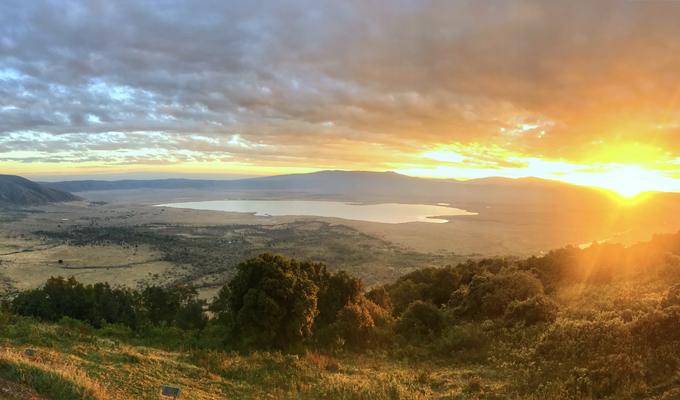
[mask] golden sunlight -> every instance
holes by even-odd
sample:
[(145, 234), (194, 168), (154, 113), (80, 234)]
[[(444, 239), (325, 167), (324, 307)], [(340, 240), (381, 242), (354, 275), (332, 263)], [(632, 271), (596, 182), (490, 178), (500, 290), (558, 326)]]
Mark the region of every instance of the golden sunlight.
[[(495, 148), (492, 154), (486, 153), (477, 145), (466, 146), (462, 145), (450, 146), (433, 149), (420, 154), (421, 164), (413, 164), (406, 166), (396, 166), (396, 172), (414, 176), (437, 178), (453, 178), (465, 180), (493, 176), (513, 178), (536, 177), (598, 188), (613, 192), (624, 198), (629, 199), (645, 192), (667, 192), (680, 191), (680, 179), (671, 175), (672, 170), (660, 168), (658, 161), (666, 156), (663, 151), (652, 146), (635, 143), (619, 145), (599, 153), (597, 157), (587, 157), (581, 162), (570, 162), (563, 160), (552, 160), (528, 156)], [(503, 157), (496, 157), (497, 153)]]
[(595, 172), (582, 172), (571, 175), (566, 175), (562, 180), (576, 184), (597, 187), (613, 191), (626, 198), (631, 198), (645, 192), (660, 191), (680, 191), (680, 180), (671, 178), (660, 171), (649, 170), (638, 166), (628, 165), (615, 165), (608, 167), (607, 171)]

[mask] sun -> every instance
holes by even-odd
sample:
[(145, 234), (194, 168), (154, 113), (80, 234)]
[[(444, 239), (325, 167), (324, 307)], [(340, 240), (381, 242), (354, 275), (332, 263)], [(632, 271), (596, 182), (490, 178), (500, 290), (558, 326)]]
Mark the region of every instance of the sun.
[(578, 174), (571, 177), (567, 175), (564, 180), (578, 184), (597, 187), (614, 192), (625, 199), (631, 199), (636, 197), (643, 193), (649, 192), (668, 191), (674, 191), (678, 189), (679, 184), (678, 180), (666, 176), (660, 172), (646, 169), (633, 165), (616, 165), (608, 167), (605, 171), (584, 173)]

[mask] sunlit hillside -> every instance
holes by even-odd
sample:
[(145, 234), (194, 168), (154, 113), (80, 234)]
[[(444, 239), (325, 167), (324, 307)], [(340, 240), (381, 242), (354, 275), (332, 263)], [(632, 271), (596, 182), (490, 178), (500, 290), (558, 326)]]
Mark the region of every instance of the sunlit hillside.
[(194, 292), (182, 286), (173, 288), (149, 287), (139, 292), (54, 278), (38, 289), (19, 293), (2, 311), (0, 330), (3, 348), (0, 358), (0, 379), (15, 382), (9, 395), (27, 400), (33, 393), (55, 399), (91, 398), (96, 399), (156, 398), (161, 386), (173, 383), (190, 399), (247, 398), (445, 399), (452, 398), (524, 398), (545, 399), (624, 398), (675, 399), (679, 393), (680, 243), (680, 234), (657, 236), (653, 240), (628, 247), (617, 245), (595, 245), (585, 249), (562, 248), (543, 256), (524, 259), (488, 259), (442, 268), (421, 268), (387, 284), (367, 291), (358, 279), (344, 273), (330, 273), (320, 264), (302, 262), (265, 254), (241, 264), (235, 277), (208, 306), (213, 318), (206, 320)]

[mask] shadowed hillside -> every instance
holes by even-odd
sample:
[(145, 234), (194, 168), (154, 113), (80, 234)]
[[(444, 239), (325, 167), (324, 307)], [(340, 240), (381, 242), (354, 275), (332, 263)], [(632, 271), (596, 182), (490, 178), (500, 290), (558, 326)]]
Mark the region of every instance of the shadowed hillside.
[(0, 206), (26, 206), (39, 205), (58, 202), (74, 201), (80, 198), (64, 191), (39, 184), (18, 176), (8, 175), (0, 175)]

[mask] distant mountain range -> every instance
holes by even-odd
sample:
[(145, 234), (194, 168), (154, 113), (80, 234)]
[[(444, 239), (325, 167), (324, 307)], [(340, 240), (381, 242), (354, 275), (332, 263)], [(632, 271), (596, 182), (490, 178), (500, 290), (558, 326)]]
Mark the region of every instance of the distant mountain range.
[(0, 206), (28, 206), (41, 205), (50, 203), (72, 201), (79, 200), (79, 197), (59, 189), (51, 188), (18, 176), (10, 175), (0, 175)]
[(82, 192), (147, 189), (175, 189), (209, 190), (222, 192), (235, 191), (260, 191), (297, 193), (362, 201), (425, 202), (451, 201), (459, 204), (463, 203), (482, 205), (487, 204), (530, 205), (557, 205), (564, 207), (570, 204), (581, 204), (586, 203), (590, 206), (607, 207), (611, 202), (610, 197), (603, 191), (559, 182), (532, 178), (517, 179), (497, 178), (489, 178), (465, 181), (445, 179), (429, 179), (412, 177), (390, 172), (334, 171), (324, 171), (316, 173), (284, 175), (233, 180), (213, 180), (179, 179), (104, 181), (96, 180), (53, 182), (43, 184), (51, 188), (71, 192)]

